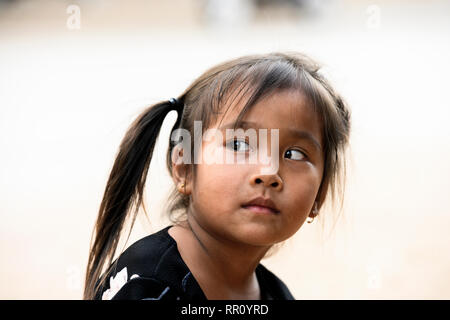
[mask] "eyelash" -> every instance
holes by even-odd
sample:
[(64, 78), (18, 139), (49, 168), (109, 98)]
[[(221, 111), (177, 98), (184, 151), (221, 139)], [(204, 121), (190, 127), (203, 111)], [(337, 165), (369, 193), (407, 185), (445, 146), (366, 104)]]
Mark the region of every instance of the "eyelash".
[[(243, 142), (247, 144), (248, 146), (248, 142), (247, 140), (237, 139), (231, 139), (233, 140), (229, 140), (226, 144), (227, 148), (230, 144), (233, 144), (233, 149), (236, 153), (237, 151), (238, 150), (234, 150), (234, 142)], [(294, 150), (292, 151), (297, 151), (301, 153), (306, 160), (308, 157), (306, 153), (298, 149), (290, 149), (287, 151)], [(300, 160), (293, 160), (296, 161), (302, 161)], [(248, 150), (246, 151), (250, 151), (252, 150)], [(244, 152), (246, 152), (245, 150)]]
[(291, 150), (300, 152), (304, 158), (305, 159), (297, 160), (293, 160), (296, 161), (301, 161), (307, 159), (308, 159), (308, 157), (305, 152), (302, 151), (297, 149), (290, 149), (285, 152), (290, 151), (291, 151)]
[(231, 139), (233, 140), (229, 140), (226, 144), (227, 148), (230, 144), (233, 144), (233, 150), (236, 151), (238, 150), (234, 150), (234, 142), (245, 142), (248, 146), (248, 142), (247, 140), (237, 139)]

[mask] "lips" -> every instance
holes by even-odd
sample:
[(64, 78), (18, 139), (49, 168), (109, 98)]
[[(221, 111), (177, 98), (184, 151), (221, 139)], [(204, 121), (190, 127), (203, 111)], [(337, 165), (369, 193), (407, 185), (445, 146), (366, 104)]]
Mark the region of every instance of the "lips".
[(280, 211), (276, 206), (274, 202), (269, 198), (258, 197), (242, 205), (243, 208), (246, 208), (256, 212), (267, 213), (277, 214), (281, 212)]

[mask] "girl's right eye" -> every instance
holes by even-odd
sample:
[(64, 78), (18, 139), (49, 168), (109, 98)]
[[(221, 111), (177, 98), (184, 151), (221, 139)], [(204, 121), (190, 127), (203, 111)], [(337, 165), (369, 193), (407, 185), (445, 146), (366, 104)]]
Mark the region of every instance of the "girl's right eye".
[[(231, 147), (234, 151), (242, 152), (249, 151), (250, 151), (249, 144), (244, 140), (240, 140), (234, 139), (227, 142), (227, 148)], [(244, 146), (244, 144), (248, 146), (249, 147), (245, 150), (238, 148)], [(236, 148), (237, 146), (237, 150)]]

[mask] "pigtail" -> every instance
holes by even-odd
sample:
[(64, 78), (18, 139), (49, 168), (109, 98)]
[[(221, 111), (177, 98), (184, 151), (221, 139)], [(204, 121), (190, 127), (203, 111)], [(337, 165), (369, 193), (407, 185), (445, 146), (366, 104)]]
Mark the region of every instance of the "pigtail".
[[(121, 143), (104, 192), (97, 219), (91, 238), (91, 245), (86, 272), (84, 295), (84, 299), (93, 299), (98, 289), (104, 285), (106, 275), (99, 279), (104, 267), (110, 265), (115, 253), (123, 227), (134, 205), (135, 209), (132, 215), (132, 228), (139, 208), (143, 202), (143, 192), (150, 163), (157, 138), (166, 115), (172, 110), (183, 111), (176, 99), (172, 99), (149, 107), (139, 115), (129, 128)], [(180, 123), (180, 115), (174, 126)]]

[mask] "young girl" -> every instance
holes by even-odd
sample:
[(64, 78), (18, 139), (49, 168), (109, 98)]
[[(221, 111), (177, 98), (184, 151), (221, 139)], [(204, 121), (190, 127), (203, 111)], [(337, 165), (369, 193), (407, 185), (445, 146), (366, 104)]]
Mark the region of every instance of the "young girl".
[[(149, 107), (136, 119), (127, 132), (121, 144), (107, 184), (94, 231), (87, 268), (84, 299), (164, 299), (183, 300), (228, 299), (294, 299), (286, 285), (259, 262), (271, 248), (294, 235), (308, 217), (312, 222), (327, 198), (334, 199), (344, 175), (345, 161), (344, 156), (350, 133), (350, 112), (342, 99), (319, 72), (320, 67), (307, 56), (297, 53), (273, 53), (271, 54), (246, 56), (223, 63), (205, 72), (180, 96)], [(130, 217), (134, 223), (138, 209), (142, 205), (146, 178), (156, 140), (165, 117), (172, 110), (178, 111), (178, 118), (173, 128), (167, 154), (167, 166), (176, 187), (171, 194), (170, 213), (181, 212), (171, 225), (134, 243), (112, 262), (125, 221)], [(276, 133), (265, 140), (263, 135), (256, 135), (258, 142), (241, 133), (245, 130)], [(213, 129), (216, 139), (207, 139), (199, 132), (199, 123), (202, 130)], [(265, 151), (268, 145), (271, 152), (264, 163), (256, 155)], [(172, 138), (179, 132), (183, 133), (183, 143)], [(216, 161), (240, 158), (247, 161)], [(202, 154), (209, 157), (209, 161), (202, 161)]]

